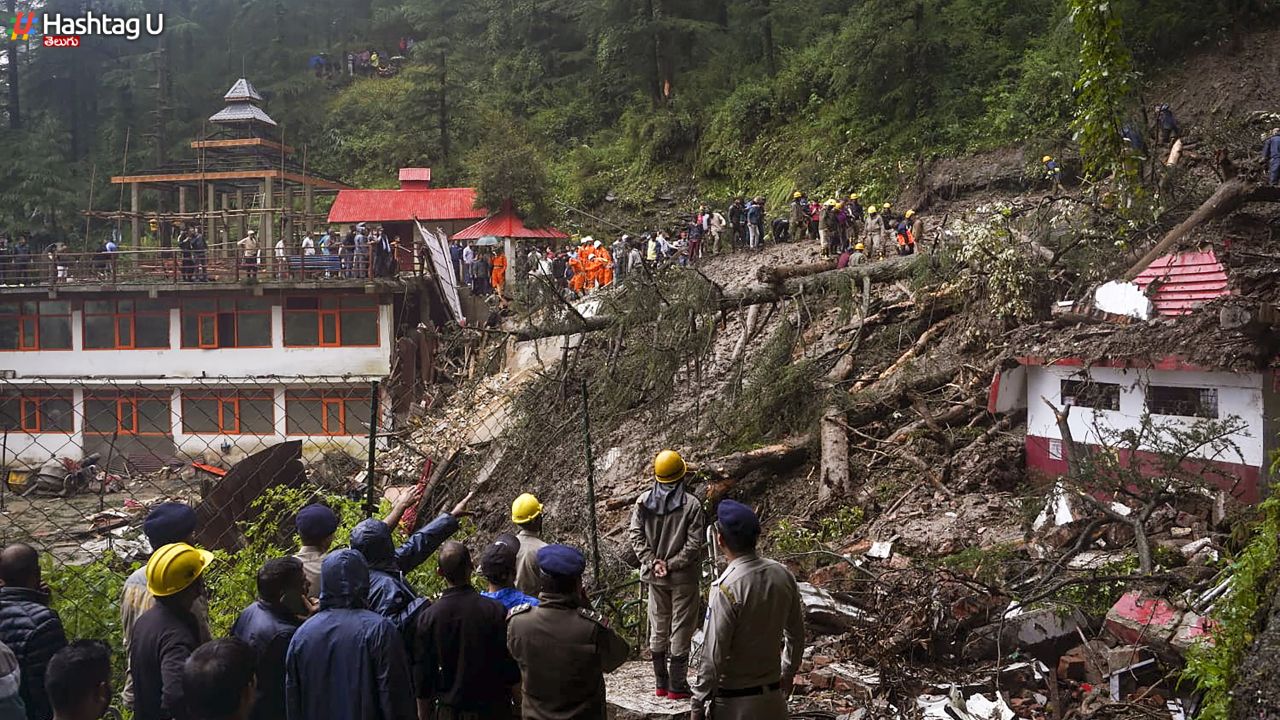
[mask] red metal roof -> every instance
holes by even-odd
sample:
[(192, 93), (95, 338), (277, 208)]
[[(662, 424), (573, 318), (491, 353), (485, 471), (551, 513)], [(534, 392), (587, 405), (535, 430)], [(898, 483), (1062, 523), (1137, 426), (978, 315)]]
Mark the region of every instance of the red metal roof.
[(332, 223), (408, 221), (416, 219), (426, 221), (460, 220), (483, 218), (487, 213), (486, 209), (474, 207), (476, 194), (474, 188), (440, 188), (436, 189), (390, 190), (340, 190), (333, 204), (327, 220)]
[(568, 235), (554, 228), (531, 229), (525, 226), (513, 209), (506, 207), (501, 211), (453, 234), (453, 239), (476, 239), (487, 236), (522, 239), (566, 239)]
[[(1203, 252), (1187, 252), (1161, 257), (1140, 273), (1134, 280), (1150, 297), (1158, 313), (1162, 315), (1182, 315), (1209, 301), (1230, 293), (1227, 273), (1216, 257), (1215, 252), (1211, 249)], [(1147, 291), (1151, 283), (1158, 283), (1154, 293)]]

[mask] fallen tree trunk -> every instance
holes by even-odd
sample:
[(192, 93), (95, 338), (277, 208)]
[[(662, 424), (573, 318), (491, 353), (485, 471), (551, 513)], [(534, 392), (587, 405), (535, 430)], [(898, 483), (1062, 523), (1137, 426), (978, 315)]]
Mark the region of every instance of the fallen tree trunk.
[(757, 270), (757, 279), (760, 283), (769, 284), (777, 284), (791, 278), (807, 276), (836, 269), (837, 264), (835, 260), (825, 260), (817, 262), (799, 265), (779, 267), (763, 266)]
[[(779, 301), (783, 298), (802, 293), (824, 293), (855, 280), (870, 279), (873, 283), (908, 278), (920, 262), (927, 262), (927, 256), (918, 254), (890, 258), (876, 262), (851, 266), (842, 269), (822, 271), (815, 270), (816, 274), (800, 277), (793, 277), (779, 284), (758, 284), (739, 291), (722, 294), (718, 300), (718, 310), (730, 310)], [(545, 325), (533, 325), (511, 328), (506, 331), (520, 342), (559, 335), (596, 331), (613, 326), (621, 319), (615, 315), (597, 315), (580, 320), (568, 319)], [(817, 264), (803, 267), (816, 268)]]
[(858, 392), (879, 382), (895, 374), (908, 362), (919, 355), (920, 351), (935, 337), (948, 326), (953, 317), (944, 318), (927, 329), (904, 354), (899, 357), (891, 366), (877, 376), (873, 381), (865, 384), (861, 382), (854, 385), (850, 392)]
[(1240, 178), (1232, 178), (1222, 183), (1209, 198), (1189, 217), (1171, 230), (1122, 276), (1124, 280), (1131, 281), (1155, 260), (1165, 254), (1181, 240), (1199, 226), (1225, 216), (1249, 202), (1280, 202), (1280, 187), (1259, 184)]
[(719, 498), (745, 476), (757, 470), (785, 471), (795, 467), (808, 460), (810, 452), (811, 435), (803, 435), (779, 443), (728, 455), (703, 463), (690, 465), (690, 470), (710, 477), (707, 495), (710, 501)]

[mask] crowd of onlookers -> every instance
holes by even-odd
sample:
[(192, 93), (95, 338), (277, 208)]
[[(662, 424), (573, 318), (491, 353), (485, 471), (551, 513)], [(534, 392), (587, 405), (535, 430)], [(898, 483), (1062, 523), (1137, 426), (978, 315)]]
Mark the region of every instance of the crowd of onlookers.
[[(542, 522), (520, 525), (521, 537), (505, 532), (486, 548), (477, 566), (466, 546), (448, 539), (459, 529), (470, 495), (395, 546), (391, 533), (420, 495), (407, 493), (385, 518), (361, 521), (337, 550), (338, 515), (319, 503), (300, 508), (294, 523), (301, 543), (298, 553), (269, 560), (257, 571), (257, 599), (240, 613), (226, 638), (214, 639), (209, 625), (208, 587), (203, 579), (215, 556), (195, 544), (198, 522), (193, 508), (168, 501), (150, 509), (142, 528), (154, 550), (146, 563), (126, 579), (120, 601), (120, 621), (127, 672), (119, 697), (137, 720), (260, 718), (281, 719), (419, 718), (419, 702), (432, 705), (422, 719), (430, 718), (441, 697), (465, 704), (481, 700), (511, 716), (512, 690), (521, 673), (506, 650), (506, 611), (522, 604), (538, 605), (537, 593), (549, 584), (580, 593), (581, 567), (574, 577), (547, 579), (548, 567), (539, 572), (533, 554), (547, 545), (535, 539)], [(28, 544), (15, 543), (0, 552), (0, 720), (77, 720), (103, 717), (116, 696), (111, 686), (111, 650), (95, 639), (70, 642), (42, 576), (40, 554)], [(458, 632), (446, 614), (460, 612), (475, 623), (463, 631), (471, 652), (491, 654), (468, 658), (467, 678), (441, 671), (439, 633)], [(434, 605), (414, 589), (404, 576), (436, 554), (439, 574), (449, 588)], [(477, 571), (493, 604), (471, 589), (473, 573)]]

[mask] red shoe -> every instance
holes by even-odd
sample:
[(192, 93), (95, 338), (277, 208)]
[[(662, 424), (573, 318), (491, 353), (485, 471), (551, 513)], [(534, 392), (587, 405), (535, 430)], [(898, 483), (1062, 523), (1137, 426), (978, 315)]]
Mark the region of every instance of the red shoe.
[(665, 694), (669, 700), (684, 700), (692, 697), (691, 692), (685, 692), (669, 690)]
[(664, 698), (669, 696), (669, 692), (664, 688), (660, 687), (655, 690), (655, 696)]

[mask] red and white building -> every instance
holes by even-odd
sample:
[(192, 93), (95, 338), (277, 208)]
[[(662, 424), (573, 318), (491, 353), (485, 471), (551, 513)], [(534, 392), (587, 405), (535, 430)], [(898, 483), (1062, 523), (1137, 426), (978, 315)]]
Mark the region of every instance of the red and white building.
[[(1069, 424), (1073, 440), (1097, 446), (1121, 431), (1139, 429), (1146, 413), (1159, 425), (1189, 426), (1203, 419), (1217, 420), (1240, 419), (1240, 429), (1229, 437), (1239, 451), (1217, 454), (1206, 448), (1187, 464), (1242, 502), (1257, 502), (1267, 490), (1271, 462), (1280, 445), (1280, 369), (1273, 367), (1245, 370), (1192, 363), (1176, 348), (1153, 347), (1090, 360), (1076, 356), (1019, 355), (1016, 366), (996, 375), (989, 398), (989, 410), (996, 413), (1027, 412), (1026, 445), (1028, 473), (1038, 479), (1053, 479), (1068, 472), (1062, 439), (1054, 411), (1070, 405)], [(1150, 305), (1102, 308), (1113, 313), (1140, 317), (1153, 307), (1156, 313), (1168, 317), (1190, 314), (1206, 303), (1230, 293), (1226, 271), (1210, 251), (1162, 257), (1134, 281)]]

